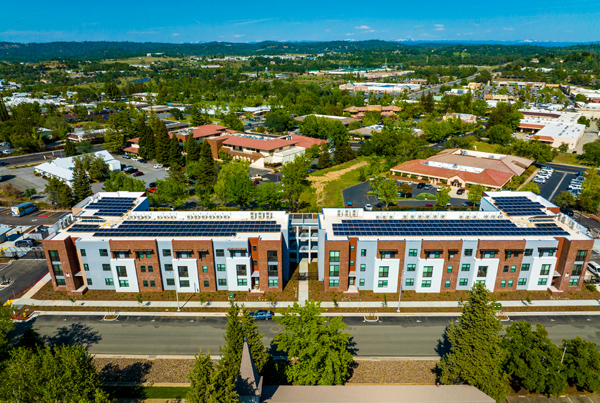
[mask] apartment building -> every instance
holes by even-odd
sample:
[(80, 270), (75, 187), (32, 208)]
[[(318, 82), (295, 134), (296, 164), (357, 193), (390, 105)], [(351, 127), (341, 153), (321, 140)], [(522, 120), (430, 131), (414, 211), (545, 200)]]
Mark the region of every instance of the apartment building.
[(498, 292), (520, 290), (560, 292), (581, 289), (593, 241), (584, 227), (559, 212), (558, 207), (532, 192), (489, 192), (482, 198), (480, 212), (445, 211), (441, 212), (380, 212), (357, 209), (324, 209), (319, 218), (319, 239), (318, 274), (326, 290), (352, 294), (364, 289), (376, 292), (396, 292), (400, 289), (421, 292), (439, 292), (471, 289), (475, 282), (484, 283), (489, 290)]
[(42, 241), (54, 289), (80, 295), (89, 290), (113, 290), (117, 292), (130, 292), (176, 290), (180, 292), (205, 292), (221, 290), (254, 292), (261, 294), (267, 291), (282, 291), (284, 282), (288, 280), (289, 267), (288, 234), (288, 215), (284, 212), (191, 212), (151, 212), (144, 192), (101, 192), (90, 197), (73, 208), (75, 223)]

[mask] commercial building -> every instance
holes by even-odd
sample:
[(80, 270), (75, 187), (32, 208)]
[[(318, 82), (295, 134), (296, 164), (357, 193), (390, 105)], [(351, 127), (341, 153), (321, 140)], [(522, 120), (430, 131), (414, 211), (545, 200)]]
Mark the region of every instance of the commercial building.
[(477, 116), (472, 114), (456, 113), (447, 113), (443, 118), (443, 120), (453, 119), (457, 118), (461, 119), (462, 122), (467, 124), (476, 123), (477, 121)]
[(360, 107), (352, 106), (344, 109), (343, 113), (349, 113), (352, 118), (358, 119), (362, 119), (365, 115), (366, 112), (373, 112), (380, 113), (383, 117), (390, 116), (396, 116), (398, 112), (402, 111), (402, 108), (393, 105), (389, 106), (373, 105), (368, 105), (364, 107)]
[(460, 149), (446, 149), (436, 155), (424, 160), (420, 159), (405, 162), (391, 169), (392, 174), (408, 176), (414, 175), (419, 179), (427, 178), (433, 184), (442, 183), (455, 187), (463, 187), (468, 184), (481, 185), (489, 188), (500, 189), (514, 176), (521, 176), (534, 161), (525, 158), (502, 154)]
[(76, 295), (84, 293), (89, 289), (125, 292), (176, 290), (180, 292), (205, 292), (221, 290), (254, 292), (260, 295), (266, 291), (281, 291), (289, 271), (288, 230), (289, 218), (286, 212), (150, 212), (148, 200), (143, 192), (103, 192), (91, 196), (73, 208), (75, 223), (42, 241), (54, 289)]
[(356, 121), (357, 119), (341, 116), (327, 115), (314, 114), (310, 115), (298, 116), (294, 118), (295, 121), (300, 122), (302, 121), (309, 116), (314, 116), (318, 118), (324, 118), (330, 120), (340, 121), (344, 126), (348, 126), (351, 123)]
[(539, 109), (530, 109), (528, 110), (519, 110), (525, 116), (520, 122), (519, 128), (521, 132), (525, 132), (533, 134), (529, 138), (536, 139), (558, 149), (564, 143), (571, 150), (575, 149), (583, 137), (585, 130), (585, 125), (576, 123), (583, 114), (579, 113), (554, 111)]
[(559, 213), (558, 207), (531, 192), (501, 192), (488, 192), (482, 199), (479, 212), (446, 211), (442, 212), (380, 212), (357, 209), (324, 209), (319, 218), (319, 240), (318, 275), (326, 290), (353, 294), (365, 289), (375, 292), (396, 292), (400, 289), (428, 293), (471, 289), (475, 282), (482, 282), (491, 291), (510, 291), (519, 290), (561, 292), (581, 289), (593, 241), (586, 233), (586, 229), (567, 216)]
[(340, 90), (345, 90), (353, 92), (375, 93), (386, 94), (400, 94), (412, 91), (417, 91), (421, 88), (421, 84), (401, 83), (354, 83), (350, 82), (346, 84), (342, 84), (339, 86)]
[[(65, 158), (59, 158), (39, 165), (35, 168), (34, 172), (46, 178), (56, 178), (71, 186), (73, 185), (73, 179), (74, 159), (75, 157), (69, 157)], [(120, 171), (120, 162), (113, 157), (107, 150), (100, 151), (88, 154), (94, 157), (99, 157), (103, 159), (111, 171)]]

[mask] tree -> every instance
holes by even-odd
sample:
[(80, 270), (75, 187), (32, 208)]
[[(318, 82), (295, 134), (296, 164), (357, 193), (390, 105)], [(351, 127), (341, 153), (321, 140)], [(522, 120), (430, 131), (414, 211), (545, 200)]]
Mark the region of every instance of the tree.
[(265, 114), (265, 126), (273, 131), (278, 132), (283, 132), (290, 129), (294, 127), (295, 123), (294, 119), (288, 114), (282, 110), (274, 110)]
[(139, 114), (135, 122), (135, 125), (138, 137), (139, 152), (139, 156), (144, 159), (151, 160), (155, 158), (155, 138), (153, 129), (145, 122), (145, 114)]
[(54, 178), (50, 178), (47, 185), (45, 187), (44, 192), (48, 197), (48, 201), (54, 205), (60, 207), (65, 208), (69, 208), (73, 206), (74, 202), (74, 198), (71, 187), (58, 179)]
[(113, 82), (106, 82), (104, 86), (104, 92), (106, 96), (110, 99), (120, 98), (121, 93), (117, 85)]
[(36, 193), (37, 195), (37, 190), (34, 188), (26, 188), (24, 192), (24, 196), (27, 198), (32, 198)]
[(584, 116), (580, 116), (577, 121), (578, 124), (581, 124), (586, 126), (587, 127), (585, 128), (590, 127), (591, 124), (590, 119), (589, 119)]
[(167, 129), (164, 122), (156, 118), (151, 121), (151, 126), (154, 131), (155, 135), (155, 157), (158, 163), (163, 164), (168, 164), (171, 155), (170, 140)]
[(201, 146), (195, 138), (190, 134), (185, 144), (186, 160), (186, 166), (191, 162), (199, 161), (200, 157), (200, 152)]
[(320, 151), (317, 164), (317, 168), (320, 169), (324, 169), (330, 166), (331, 162), (329, 148), (327, 143), (323, 143), (320, 147)]
[(588, 342), (578, 337), (575, 338), (568, 340), (563, 340), (563, 344), (559, 348), (564, 351), (564, 356), (565, 374), (570, 385), (574, 385), (578, 388), (592, 392), (600, 390), (600, 352), (596, 350), (596, 343)]
[(284, 196), (282, 184), (268, 181), (256, 187), (255, 200), (258, 206), (262, 209), (267, 209), (274, 210), (278, 209)]
[(529, 182), (523, 186), (520, 190), (523, 191), (527, 191), (532, 192), (536, 194), (540, 194), (540, 190), (538, 185), (534, 182)]
[(238, 205), (243, 208), (249, 204), (253, 197), (254, 189), (253, 183), (249, 178), (249, 161), (234, 160), (224, 165), (220, 171), (214, 188), (217, 199), (224, 205), (228, 203), (232, 203)]
[(210, 351), (205, 355), (202, 354), (202, 350), (200, 350), (199, 354), (195, 356), (195, 359), (191, 370), (188, 376), (190, 380), (190, 387), (186, 396), (186, 401), (192, 403), (207, 403), (211, 402), (211, 397), (209, 393), (211, 391), (213, 374), (214, 372), (213, 363), (210, 357)]
[(104, 139), (104, 148), (111, 152), (117, 152), (121, 150), (125, 143), (125, 139), (123, 134), (113, 129), (109, 128), (105, 134)]
[(502, 340), (499, 333), (503, 328), (502, 324), (496, 317), (492, 306), (493, 302), (490, 292), (483, 283), (476, 283), (469, 293), (469, 298), (463, 305), (459, 325), (452, 321), (446, 330), (446, 337), (450, 346), (450, 351), (444, 355), (437, 365), (440, 375), (440, 381), (445, 384), (465, 383), (474, 386), (498, 401), (504, 400), (507, 392), (507, 376), (502, 369), (502, 364), (505, 360), (506, 354), (501, 345)]
[(75, 145), (72, 141), (67, 139), (65, 143), (64, 149), (64, 153), (65, 157), (71, 157), (77, 155), (77, 150)]
[(179, 169), (184, 163), (184, 158), (182, 152), (182, 148), (179, 144), (177, 137), (173, 134), (169, 142), (169, 152), (168, 163), (172, 169), (175, 168)]
[(576, 205), (577, 201), (576, 197), (570, 193), (566, 191), (561, 191), (553, 200), (554, 204), (561, 208), (566, 208), (573, 207)]
[(191, 125), (195, 127), (198, 126), (202, 126), (207, 124), (211, 124), (210, 119), (207, 114), (202, 114), (200, 110), (197, 106), (193, 106), (191, 109), (191, 114), (190, 119)]
[(595, 166), (600, 166), (600, 139), (595, 140), (595, 141), (587, 143), (583, 145), (583, 153), (581, 157), (582, 160)]
[(216, 178), (217, 174), (217, 168), (213, 156), (211, 147), (208, 141), (202, 141), (200, 148), (200, 153), (199, 160), (200, 166), (199, 170), (200, 174), (197, 179), (200, 186), (206, 191), (211, 191), (215, 183)]
[(177, 120), (182, 120), (184, 119), (184, 115), (182, 111), (181, 110), (177, 108), (174, 108), (169, 111), (169, 113)]
[(475, 81), (479, 83), (486, 83), (491, 81), (492, 80), (492, 76), (489, 70), (487, 69), (480, 71), (478, 75), (475, 77)]
[(9, 120), (10, 118), (5, 104), (2, 97), (0, 95), (0, 122), (5, 122)]
[(14, 325), (12, 315), (12, 311), (13, 307), (10, 305), (4, 305), (1, 300), (2, 304), (0, 304), (0, 363), (8, 357), (9, 352), (12, 338), (11, 333), (14, 329)]
[(516, 130), (520, 126), (520, 121), (523, 117), (523, 113), (519, 112), (516, 106), (503, 102), (499, 102), (495, 108), (490, 111), (489, 119), (487, 125), (488, 130), (492, 127), (496, 125), (503, 125), (508, 127), (512, 131)]
[(235, 112), (231, 112), (229, 113), (223, 117), (223, 125), (233, 130), (240, 131), (238, 132), (243, 132), (244, 130), (244, 126), (241, 120), (240, 120)]
[(413, 193), (412, 192), (413, 189), (412, 186), (406, 183), (403, 183), (398, 186), (398, 191), (405, 194), (409, 193)]
[(138, 192), (142, 192), (146, 190), (146, 185), (144, 181), (139, 180), (127, 175), (123, 172), (112, 172), (109, 178), (105, 181), (104, 186), (104, 190), (108, 192), (125, 191)]
[(529, 391), (549, 395), (558, 395), (564, 391), (566, 384), (566, 375), (560, 371), (564, 369), (561, 360), (561, 351), (552, 342), (548, 336), (547, 330), (540, 324), (536, 324), (536, 330), (532, 331), (532, 325), (525, 321), (519, 321), (506, 328), (506, 334), (503, 338), (502, 345), (507, 354), (503, 367), (506, 373), (510, 374), (514, 391), (523, 387)]
[[(169, 175), (165, 180), (156, 180), (156, 191), (151, 194), (151, 199), (159, 204), (172, 204), (176, 207), (180, 206), (188, 199), (190, 195), (185, 181), (175, 177), (170, 170)], [(170, 169), (175, 172), (175, 168)]]
[(486, 114), (488, 106), (486, 101), (481, 99), (479, 99), (472, 102), (472, 110), (475, 115), (479, 116), (483, 116)]
[(398, 187), (396, 181), (388, 178), (382, 181), (377, 187), (377, 191), (386, 205), (386, 210), (389, 206), (389, 204), (393, 202), (398, 196)]
[(446, 206), (451, 200), (451, 198), (449, 194), (450, 192), (450, 188), (448, 187), (440, 187), (436, 195), (437, 201), (437, 205), (440, 206)]
[(468, 199), (474, 203), (475, 205), (479, 205), (481, 200), (482, 194), (484, 192), (485, 188), (481, 185), (471, 185), (469, 188), (467, 195)]
[(307, 180), (309, 165), (308, 159), (301, 155), (296, 155), (293, 161), (287, 162), (281, 167), (283, 191), (283, 196), (293, 211), (296, 211), (298, 207), (301, 195), (310, 184)]
[(88, 141), (82, 141), (76, 145), (76, 149), (78, 154), (85, 154), (94, 152), (94, 147), (92, 143)]
[(286, 370), (286, 375), (289, 382), (296, 385), (340, 385), (344, 383), (348, 375), (350, 364), (353, 360), (352, 355), (347, 348), (350, 337), (344, 330), (346, 326), (341, 317), (328, 318), (321, 316), (324, 310), (320, 308), (320, 302), (306, 301), (304, 306), (300, 306), (296, 301), (292, 307), (288, 307), (281, 317), (276, 317), (275, 321), (284, 328), (273, 340), (278, 350), (287, 353), (289, 364)]
[(91, 183), (87, 172), (84, 167), (81, 159), (76, 158), (74, 162), (73, 175), (73, 194), (76, 202), (79, 202), (92, 195)]
[(346, 162), (351, 160), (355, 158), (355, 155), (347, 139), (344, 141), (340, 141), (335, 144), (334, 156), (333, 157), (334, 164), (338, 165)]
[(91, 154), (84, 154), (74, 158), (74, 161), (79, 161), (82, 167), (88, 174), (91, 178), (97, 180), (106, 178), (110, 172), (110, 168), (107, 164), (102, 157)]
[(511, 142), (512, 138), (512, 132), (510, 128), (501, 124), (491, 127), (487, 132), (487, 136), (491, 144), (500, 144), (505, 145)]
[(249, 314), (248, 310), (243, 305), (242, 309), (242, 313), (240, 318), (243, 334), (246, 340), (257, 371), (259, 374), (263, 374), (267, 364), (271, 358), (270, 354), (267, 351), (262, 341), (263, 335), (259, 330), (257, 323)]

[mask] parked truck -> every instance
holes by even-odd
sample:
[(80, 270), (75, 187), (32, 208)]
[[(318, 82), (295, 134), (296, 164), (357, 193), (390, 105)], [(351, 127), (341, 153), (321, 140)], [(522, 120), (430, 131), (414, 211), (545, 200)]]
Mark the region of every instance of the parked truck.
[(22, 216), (33, 212), (38, 210), (38, 208), (34, 203), (30, 202), (26, 202), (12, 207), (11, 210), (13, 216)]

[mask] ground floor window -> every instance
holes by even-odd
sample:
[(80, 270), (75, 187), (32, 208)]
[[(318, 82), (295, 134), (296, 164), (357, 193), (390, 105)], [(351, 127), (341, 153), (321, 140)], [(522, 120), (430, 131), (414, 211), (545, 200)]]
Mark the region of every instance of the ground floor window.
[(226, 279), (218, 279), (218, 285), (221, 286), (226, 286), (227, 284), (227, 283)]
[(58, 286), (65, 286), (66, 284), (65, 279), (56, 279), (56, 282)]
[(128, 280), (119, 280), (119, 286), (122, 287), (129, 287), (129, 285)]
[(379, 281), (378, 282), (378, 288), (386, 288), (388, 285), (388, 281), (386, 280), (381, 280)]
[(578, 284), (579, 279), (571, 279), (569, 282), (569, 286), (577, 286)]
[(175, 280), (173, 278), (169, 278), (165, 280), (167, 281), (166, 282), (167, 286), (175, 286)]
[(269, 280), (268, 281), (268, 286), (271, 287), (277, 287), (278, 285), (278, 279), (271, 279)]
[(430, 288), (431, 286), (431, 280), (423, 280), (422, 283), (422, 287), (425, 288)]
[(330, 279), (329, 282), (329, 286), (332, 287), (338, 287), (339, 285), (339, 280)]
[(540, 278), (538, 281), (538, 285), (546, 285), (547, 283), (547, 278)]
[(460, 279), (459, 281), (459, 285), (462, 286), (467, 286), (468, 284), (468, 279)]
[(238, 286), (247, 286), (247, 279), (243, 278), (245, 279), (238, 279)]

